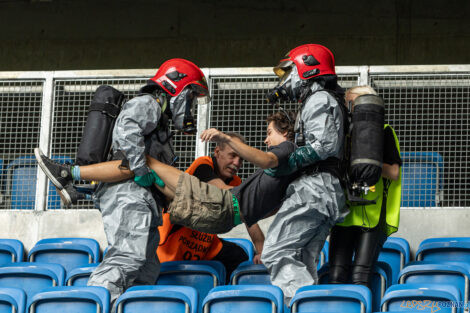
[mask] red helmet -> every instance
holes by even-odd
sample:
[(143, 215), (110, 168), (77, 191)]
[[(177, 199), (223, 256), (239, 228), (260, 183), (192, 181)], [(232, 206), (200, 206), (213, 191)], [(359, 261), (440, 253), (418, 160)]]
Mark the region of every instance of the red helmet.
[(291, 67), (292, 63), (296, 65), (299, 76), (302, 80), (306, 80), (318, 76), (331, 74), (336, 75), (334, 57), (331, 51), (327, 48), (321, 45), (315, 44), (305, 44), (293, 49), (287, 54), (285, 58), (280, 61), (280, 64), (273, 69), (277, 76), (282, 78), (284, 75), (286, 70)]
[(198, 92), (198, 96), (204, 96), (209, 94), (206, 78), (200, 68), (193, 63), (184, 59), (176, 58), (165, 61), (160, 67), (154, 77), (150, 79), (156, 83), (168, 93), (172, 96), (176, 96), (180, 94), (183, 89), (189, 85), (196, 91)]

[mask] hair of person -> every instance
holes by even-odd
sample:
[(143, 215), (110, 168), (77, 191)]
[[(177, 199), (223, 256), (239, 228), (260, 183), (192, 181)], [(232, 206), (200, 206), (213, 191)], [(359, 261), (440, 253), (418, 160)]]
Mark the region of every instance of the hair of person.
[[(240, 140), (242, 143), (246, 143), (246, 140), (244, 136), (238, 133), (234, 132), (225, 132), (225, 134), (232, 138), (236, 138)], [(217, 145), (216, 146), (223, 150), (225, 148), (226, 144), (227, 143), (217, 143)]]
[(363, 86), (359, 86), (353, 87), (351, 88), (346, 91), (346, 96), (348, 96), (350, 94), (363, 95), (370, 94), (374, 95), (378, 95), (378, 94), (371, 86), (367, 85), (361, 85)]
[(294, 122), (296, 118), (296, 114), (291, 111), (279, 111), (269, 116), (268, 116), (266, 120), (268, 124), (272, 122), (275, 129), (281, 134), (287, 133), (286, 136), (289, 141), (294, 141), (295, 134), (294, 129)]

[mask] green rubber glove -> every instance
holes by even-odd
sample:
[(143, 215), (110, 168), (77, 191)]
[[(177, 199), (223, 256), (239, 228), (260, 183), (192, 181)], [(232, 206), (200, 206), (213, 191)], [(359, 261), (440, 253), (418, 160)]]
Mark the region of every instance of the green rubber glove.
[(134, 177), (134, 181), (140, 186), (144, 187), (148, 187), (155, 183), (160, 187), (164, 188), (165, 184), (164, 183), (154, 170), (149, 170), (151, 171), (142, 176), (136, 176)]
[(151, 170), (152, 174), (153, 172), (154, 179), (154, 183), (158, 185), (158, 186), (162, 188), (166, 185), (165, 184), (161, 178), (159, 177), (155, 171)]
[(296, 172), (301, 169), (314, 163), (320, 160), (319, 156), (312, 147), (308, 143), (308, 145), (300, 147), (290, 154), (287, 164), (283, 164), (275, 168), (267, 169), (263, 170), (267, 175), (276, 177), (283, 176), (287, 176)]

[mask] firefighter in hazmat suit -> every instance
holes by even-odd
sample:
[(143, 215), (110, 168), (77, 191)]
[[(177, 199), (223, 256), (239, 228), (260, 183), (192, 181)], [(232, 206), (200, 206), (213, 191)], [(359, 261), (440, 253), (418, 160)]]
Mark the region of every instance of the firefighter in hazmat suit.
[(296, 121), (296, 142), (299, 147), (289, 158), (288, 167), (276, 170), (268, 169), (266, 173), (275, 176), (281, 176), (300, 170), (302, 174), (288, 186), (285, 199), (268, 231), (262, 255), (262, 261), (267, 266), (272, 283), (283, 290), (287, 305), (299, 287), (318, 283), (316, 269), (319, 255), (331, 228), (348, 213), (340, 180), (341, 174), (340, 166), (343, 150), (346, 113), (343, 107), (343, 89), (338, 86), (335, 71), (333, 54), (324, 46), (313, 44), (306, 44), (291, 50), (273, 71), (280, 77), (280, 82), (268, 95), (268, 100), (274, 103), (279, 100), (295, 101), (301, 103), (301, 108)]
[[(182, 59), (172, 59), (163, 63), (156, 73), (140, 91), (139, 95), (125, 103), (116, 121), (112, 135), (113, 158), (123, 160), (122, 166), (134, 172), (135, 177), (118, 183), (101, 183), (93, 195), (94, 204), (101, 210), (106, 235), (109, 247), (104, 259), (91, 275), (88, 285), (106, 287), (111, 293), (111, 306), (121, 294), (129, 287), (140, 284), (155, 284), (160, 266), (156, 253), (159, 241), (158, 226), (162, 224), (162, 208), (166, 205), (164, 197), (153, 184), (158, 180), (155, 173), (146, 166), (146, 154), (166, 164), (172, 164), (175, 159), (169, 127), (169, 117), (172, 118), (174, 128), (192, 134), (196, 130), (191, 112), (191, 108), (204, 97), (209, 95), (206, 79), (202, 71), (192, 62)], [(36, 149), (35, 152), (38, 163), (57, 188), (66, 205), (77, 202), (79, 196), (72, 184), (73, 180), (85, 180), (108, 181), (97, 171), (93, 177), (80, 177), (80, 167), (55, 163)], [(109, 175), (119, 175), (118, 169), (108, 169), (103, 165), (104, 171)]]

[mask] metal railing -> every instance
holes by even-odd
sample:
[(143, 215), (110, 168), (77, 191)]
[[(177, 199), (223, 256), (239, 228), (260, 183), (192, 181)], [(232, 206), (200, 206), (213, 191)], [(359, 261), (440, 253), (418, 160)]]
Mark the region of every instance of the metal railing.
[[(420, 207), (470, 207), (470, 160), (468, 135), (470, 131), (470, 66), (466, 65), (450, 66), (393, 66), (387, 67), (369, 66), (336, 67), (340, 84), (346, 88), (370, 83), (384, 99), (386, 104), (386, 119), (395, 129), (400, 140), (401, 150), (409, 155), (430, 154), (442, 158), (442, 164), (432, 165), (430, 160), (406, 161), (416, 166), (403, 175), (414, 184), (410, 188), (413, 199), (407, 206)], [(99, 85), (108, 84), (122, 91), (129, 98), (135, 96), (146, 80), (154, 74), (154, 70), (120, 70), (116, 71), (12, 72), (0, 72), (0, 209), (28, 209), (43, 210), (51, 208), (60, 208), (59, 199), (47, 182), (46, 177), (31, 164), (29, 169), (14, 164), (26, 164), (15, 160), (31, 157), (34, 146), (38, 146), (49, 155), (73, 160), (85, 125), (87, 108), (94, 92)], [(197, 108), (198, 131), (211, 127), (242, 133), (250, 145), (262, 149), (266, 126), (265, 118), (277, 109), (265, 101), (265, 93), (275, 85), (277, 80), (270, 68), (226, 68), (222, 69), (203, 69), (209, 82), (212, 99), (210, 103)], [(193, 136), (176, 135), (174, 139), (175, 149), (179, 157), (179, 168), (184, 169), (189, 166), (195, 157), (212, 153), (213, 145), (202, 143)], [(239, 175), (244, 178), (255, 170), (253, 166), (245, 162)], [(285, 103), (284, 107), (289, 110), (297, 110), (297, 104)], [(92, 208), (91, 203), (83, 201), (77, 208)]]

